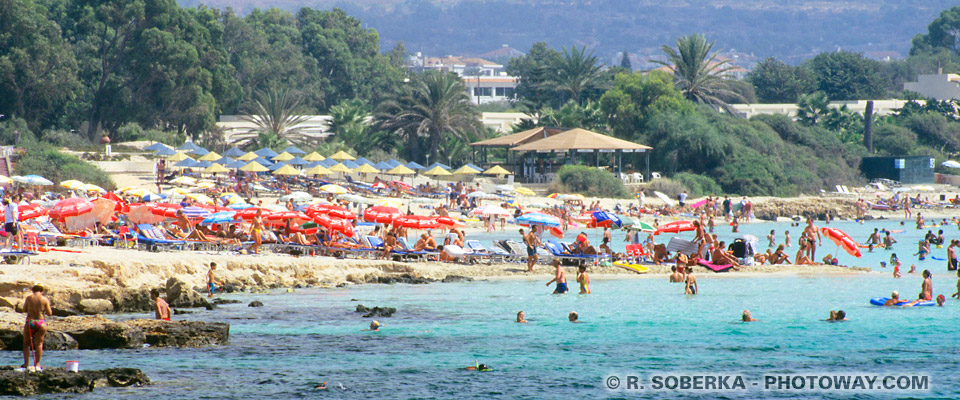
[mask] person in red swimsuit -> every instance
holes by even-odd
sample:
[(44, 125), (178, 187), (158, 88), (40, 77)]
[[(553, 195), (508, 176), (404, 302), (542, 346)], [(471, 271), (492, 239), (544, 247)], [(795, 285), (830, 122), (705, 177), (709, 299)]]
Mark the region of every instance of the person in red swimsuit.
[(22, 368), (28, 368), (31, 349), (34, 353), (34, 367), (37, 371), (41, 371), (40, 363), (42, 356), (44, 339), (47, 329), (45, 324), (44, 315), (50, 316), (52, 313), (50, 302), (47, 298), (43, 296), (44, 287), (39, 283), (32, 286), (32, 293), (24, 298), (23, 309), (27, 315), (23, 332), (24, 341), (23, 345), (24, 363)]

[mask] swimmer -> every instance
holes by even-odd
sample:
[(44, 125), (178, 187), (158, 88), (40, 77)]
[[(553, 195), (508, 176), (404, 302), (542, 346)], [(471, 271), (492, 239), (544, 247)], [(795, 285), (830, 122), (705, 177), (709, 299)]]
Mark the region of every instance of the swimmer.
[(589, 289), (590, 280), (589, 276), (586, 271), (586, 265), (582, 265), (578, 267), (577, 280), (580, 286), (580, 290), (579, 294), (590, 294), (590, 287)]
[(824, 321), (835, 321), (836, 319), (836, 314), (837, 314), (835, 310), (831, 310), (830, 312), (830, 316)]
[(896, 290), (891, 293), (891, 298), (886, 301), (883, 305), (884, 306), (895, 306), (902, 302), (899, 298), (899, 294)]
[(845, 313), (843, 310), (839, 310), (836, 312), (836, 316), (834, 320), (835, 321), (847, 321), (847, 319), (845, 317)]
[[(671, 274), (669, 277), (669, 282), (672, 283), (678, 283), (683, 282), (683, 275), (680, 271), (679, 273), (677, 266), (671, 266)], [(958, 288), (960, 288), (960, 279), (958, 279)]]
[(742, 314), (742, 322), (754, 322), (759, 320), (753, 318), (750, 311), (748, 310), (744, 310)]
[(694, 295), (698, 294), (698, 285), (696, 279), (693, 275), (693, 270), (689, 267), (685, 269), (687, 274), (684, 280), (685, 286), (685, 294)]
[(515, 323), (525, 323), (529, 322), (525, 319), (525, 315), (524, 311), (519, 311), (517, 314)]
[(475, 366), (469, 366), (464, 368), (465, 370), (483, 372), (489, 371), (493, 370), (484, 364), (481, 364), (475, 361)]
[(909, 271), (908, 269), (908, 274), (911, 274), (916, 273), (916, 266), (912, 264), (911, 265)]
[(578, 319), (578, 313), (575, 311), (571, 311), (568, 315), (568, 320), (572, 323), (580, 323), (580, 321)]
[(375, 320), (373, 321), (372, 321), (369, 327), (368, 331), (373, 331), (378, 332), (380, 327), (384, 326), (376, 320)]
[(928, 301), (933, 299), (932, 292), (932, 275), (929, 270), (924, 270), (922, 274), (924, 280), (922, 284), (920, 295), (919, 294), (918, 299)]
[(328, 389), (327, 388), (327, 383), (325, 380), (323, 383), (316, 386), (315, 385), (315, 389), (322, 390)]
[(937, 296), (936, 301), (937, 306), (938, 306), (942, 307), (945, 301), (945, 297), (942, 294)]
[(900, 278), (901, 276), (901, 274), (899, 266), (895, 266), (893, 272), (893, 277), (896, 278)]
[(556, 286), (555, 290), (552, 294), (563, 294), (568, 291), (566, 278), (565, 276), (565, 272), (561, 266), (559, 259), (553, 259), (553, 265), (555, 268), (555, 277), (551, 280), (546, 283), (546, 287), (555, 282), (556, 282)]

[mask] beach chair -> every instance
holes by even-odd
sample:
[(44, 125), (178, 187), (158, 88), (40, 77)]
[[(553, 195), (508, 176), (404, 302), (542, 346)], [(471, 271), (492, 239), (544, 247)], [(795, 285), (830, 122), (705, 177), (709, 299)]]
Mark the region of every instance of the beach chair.
[(122, 226), (118, 229), (117, 233), (121, 238), (114, 242), (115, 247), (120, 248), (126, 248), (137, 249), (139, 246), (137, 238), (137, 235), (131, 232), (128, 226)]
[(136, 226), (138, 232), (137, 239), (138, 249), (152, 251), (158, 251), (172, 249), (181, 249), (186, 245), (186, 241), (169, 239), (155, 226), (148, 224), (140, 224)]
[[(567, 254), (571, 252), (562, 244), (551, 238), (546, 244), (546, 248), (554, 258), (559, 258), (562, 262), (566, 261), (575, 265), (581, 265), (587, 262), (597, 262), (603, 258), (604, 255)], [(565, 250), (568, 253), (564, 253)]]
[(403, 256), (407, 258), (415, 258), (420, 261), (422, 261), (432, 256), (435, 258), (439, 257), (440, 252), (436, 251), (429, 251), (423, 250), (415, 251), (405, 238), (398, 238), (398, 243), (403, 251)]
[(502, 242), (506, 247), (515, 260), (519, 262), (523, 262), (528, 258), (527, 253), (526, 246), (514, 241), (508, 240)]
[(642, 261), (648, 261), (651, 259), (651, 255), (646, 252), (646, 248), (641, 244), (630, 244), (626, 246), (626, 254), (628, 258), (634, 260), (638, 263)]
[(497, 259), (504, 261), (511, 255), (507, 252), (495, 247), (489, 250), (484, 247), (478, 240), (467, 240), (465, 244), (473, 253), (479, 256), (486, 257), (490, 261)]
[(30, 263), (30, 256), (36, 255), (37, 253), (25, 250), (12, 250), (0, 249), (0, 256), (6, 264), (22, 264), (26, 260), (28, 265)]

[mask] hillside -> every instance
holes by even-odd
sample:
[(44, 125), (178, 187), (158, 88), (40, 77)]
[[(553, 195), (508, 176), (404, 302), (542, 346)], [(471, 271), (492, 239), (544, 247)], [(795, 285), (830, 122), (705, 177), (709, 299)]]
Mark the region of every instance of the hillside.
[(231, 0), (178, 0), (184, 6), (203, 4), (219, 8), (231, 7), (242, 14), (256, 8), (276, 7), (291, 10), (302, 7), (327, 8), (340, 7), (379, 32), (385, 49), (402, 40), (410, 51), (421, 51), (431, 54), (479, 54), (506, 44), (525, 51), (533, 42), (546, 41), (553, 46), (584, 44), (591, 46), (605, 59), (624, 49), (640, 55), (659, 53), (659, 46), (687, 33), (700, 32), (717, 41), (719, 48), (763, 57), (775, 56), (795, 63), (820, 52), (841, 49), (861, 51), (878, 58), (886, 56), (904, 57), (910, 46), (910, 40), (944, 9), (960, 4), (959, 0), (877, 0), (822, 1), (804, 0), (694, 0), (666, 2), (650, 0), (630, 1), (612, 0)]

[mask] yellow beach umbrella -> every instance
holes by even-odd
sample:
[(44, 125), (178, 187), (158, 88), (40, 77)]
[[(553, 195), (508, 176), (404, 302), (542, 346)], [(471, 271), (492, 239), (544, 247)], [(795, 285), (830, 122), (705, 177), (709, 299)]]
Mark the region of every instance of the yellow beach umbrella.
[(287, 176), (300, 175), (300, 171), (292, 166), (290, 165), (284, 165), (284, 166), (277, 170), (273, 172), (273, 175), (283, 175)]
[(182, 152), (178, 152), (173, 155), (172, 155), (166, 159), (173, 162), (179, 162), (191, 157)]
[(347, 189), (339, 185), (333, 184), (326, 185), (320, 186), (320, 190), (327, 193), (338, 194), (344, 194), (348, 192)]
[(199, 203), (204, 204), (213, 205), (214, 203), (213, 199), (208, 196), (204, 194), (198, 193), (190, 193), (185, 196)]
[(488, 169), (481, 174), (488, 175), (511, 175), (513, 174), (509, 171), (498, 165)]
[(167, 196), (185, 196), (191, 193), (190, 192), (190, 191), (186, 189), (182, 188), (171, 188), (164, 192)]
[(516, 193), (520, 195), (527, 196), (533, 196), (536, 194), (531, 189), (523, 187), (516, 187), (512, 190)]
[(380, 171), (372, 166), (368, 164), (363, 164), (359, 167), (353, 170), (353, 172), (360, 173), (379, 173)]
[(270, 170), (259, 163), (252, 161), (246, 165), (240, 168), (241, 171), (248, 172), (263, 172)]
[(199, 158), (198, 157), (198, 161), (209, 161), (211, 162), (219, 160), (224, 157), (212, 151)]
[(76, 180), (68, 180), (64, 181), (62, 181), (59, 185), (64, 188), (71, 190), (76, 190), (83, 186), (84, 184), (83, 182)]
[(480, 173), (480, 171), (478, 171), (466, 165), (465, 165), (450, 173), (453, 175), (475, 175)]
[(212, 182), (200, 182), (202, 183), (198, 183), (197, 188), (204, 189), (211, 189), (216, 187), (216, 184)]
[(304, 172), (307, 175), (327, 175), (332, 173), (330, 170), (321, 165), (316, 165), (315, 167), (311, 168)]
[(389, 199), (384, 199), (375, 204), (378, 206), (392, 207), (395, 208), (399, 208), (403, 206), (403, 202), (398, 199), (397, 199), (387, 198)]
[(182, 176), (169, 181), (174, 184), (179, 184), (192, 186), (196, 185), (197, 181), (196, 179), (191, 177)]
[(410, 175), (415, 174), (415, 171), (403, 165), (399, 165), (387, 171), (386, 170), (386, 174), (397, 175)]
[(347, 153), (341, 150), (330, 156), (329, 158), (339, 161), (348, 160), (355, 160), (355, 157), (354, 157)]
[(341, 163), (338, 163), (333, 166), (328, 168), (330, 171), (335, 172), (348, 173), (353, 172), (352, 170)]
[(97, 185), (91, 184), (85, 184), (78, 188), (78, 190), (86, 192), (91, 192), (106, 193), (106, 190), (101, 187)]
[(311, 153), (303, 157), (302, 158), (306, 161), (313, 162), (326, 160), (324, 159), (326, 158), (316, 152), (311, 152)]
[(252, 152), (249, 152), (245, 154), (238, 158), (238, 160), (243, 161), (250, 161), (255, 159), (259, 157), (256, 153)]
[(287, 152), (283, 152), (272, 158), (273, 161), (282, 162), (288, 161), (293, 159), (295, 156)]
[(425, 175), (430, 176), (446, 176), (453, 175), (448, 171), (439, 166), (437, 166), (433, 168), (422, 173)]
[(126, 192), (125, 194), (130, 195), (128, 196), (142, 197), (153, 194), (154, 193), (149, 190), (141, 188), (136, 188), (138, 189), (133, 189)]
[(218, 164), (214, 163), (202, 171), (204, 173), (210, 174), (217, 173), (225, 173), (229, 172), (229, 169), (220, 164)]

